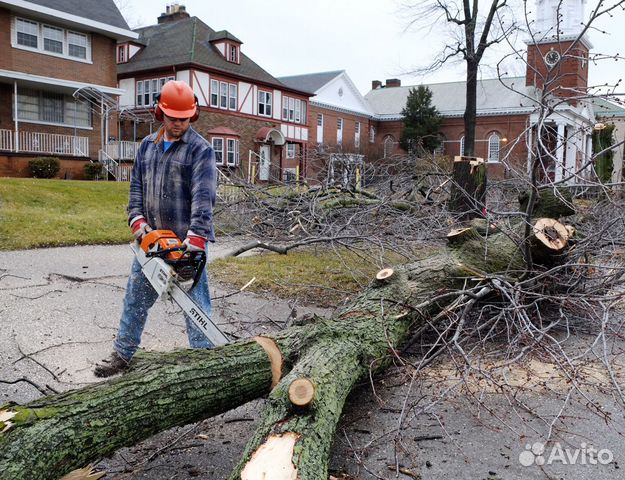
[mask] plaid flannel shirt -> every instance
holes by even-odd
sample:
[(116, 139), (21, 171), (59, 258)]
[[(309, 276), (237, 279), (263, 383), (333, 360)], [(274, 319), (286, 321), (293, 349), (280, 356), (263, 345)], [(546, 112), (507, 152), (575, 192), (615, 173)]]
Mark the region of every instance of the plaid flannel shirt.
[(190, 127), (165, 153), (164, 149), (162, 129), (144, 139), (139, 148), (132, 170), (128, 210), (128, 221), (139, 215), (143, 215), (151, 228), (173, 230), (179, 238), (184, 239), (188, 230), (205, 237), (210, 241), (214, 241), (214, 232), (212, 218), (216, 195), (216, 169), (214, 152), (209, 142)]

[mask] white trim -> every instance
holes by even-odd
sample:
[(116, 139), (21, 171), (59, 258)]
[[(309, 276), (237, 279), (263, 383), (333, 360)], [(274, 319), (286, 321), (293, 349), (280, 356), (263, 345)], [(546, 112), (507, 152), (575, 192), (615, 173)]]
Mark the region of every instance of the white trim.
[[(92, 127), (78, 126), (78, 125), (59, 123), (30, 120), (19, 119), (19, 124), (25, 123), (52, 126), (67, 128), (73, 129), (88, 130), (94, 130), (94, 128)], [(15, 120), (15, 118), (12, 119)]]
[(139, 39), (139, 34), (132, 31), (121, 28), (68, 13), (23, 0), (1, 0), (0, 5), (9, 5), (38, 15), (40, 17), (52, 17), (64, 20), (71, 23), (81, 26), (86, 26), (98, 33), (107, 33), (119, 40), (124, 40)]
[[(366, 118), (378, 119), (376, 118), (380, 117), (374, 114), (366, 113), (361, 112), (332, 105), (310, 99), (309, 102), (310, 105), (315, 106), (342, 113), (345, 113)], [(392, 114), (396, 117), (397, 115)]]
[(87, 87), (91, 87), (96, 88), (104, 93), (115, 95), (121, 95), (126, 91), (123, 89), (106, 86), (79, 82), (57, 78), (41, 76), (20, 72), (0, 69), (0, 78), (7, 78), (13, 80), (19, 80), (36, 83), (51, 85), (76, 89)]

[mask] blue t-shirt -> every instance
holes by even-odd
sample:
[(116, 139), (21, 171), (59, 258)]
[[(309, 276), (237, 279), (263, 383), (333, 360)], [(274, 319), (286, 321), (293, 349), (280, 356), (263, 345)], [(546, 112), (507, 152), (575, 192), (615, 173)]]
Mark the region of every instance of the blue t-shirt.
[(163, 140), (164, 148), (165, 153), (171, 146), (174, 142), (168, 141)]

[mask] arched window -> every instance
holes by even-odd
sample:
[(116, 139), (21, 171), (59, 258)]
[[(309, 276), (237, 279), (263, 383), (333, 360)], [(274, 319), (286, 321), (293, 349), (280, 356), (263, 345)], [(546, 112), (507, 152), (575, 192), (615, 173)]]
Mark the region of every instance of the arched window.
[(384, 158), (390, 157), (392, 155), (395, 141), (394, 142), (394, 138), (390, 135), (389, 135), (387, 136), (386, 136), (383, 143), (384, 151)]
[(489, 136), (488, 143), (488, 162), (499, 162), (500, 158), (500, 144), (501, 140), (499, 135), (497, 133), (493, 133)]
[(465, 139), (464, 134), (460, 139), (460, 145), (459, 154), (460, 156), (464, 156), (465, 144)]

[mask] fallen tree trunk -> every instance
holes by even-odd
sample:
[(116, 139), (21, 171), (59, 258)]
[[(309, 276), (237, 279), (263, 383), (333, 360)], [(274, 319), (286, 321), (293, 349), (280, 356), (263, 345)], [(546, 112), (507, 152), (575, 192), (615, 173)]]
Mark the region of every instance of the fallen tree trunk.
[[(316, 317), (304, 325), (295, 325), (275, 335), (242, 341), (206, 351), (190, 350), (139, 355), (133, 368), (122, 377), (82, 389), (40, 399), (23, 406), (8, 404), (0, 408), (0, 479), (54, 479), (111, 453), (122, 446), (131, 445), (160, 431), (213, 416), (270, 393), (268, 402), (259, 427), (231, 478), (249, 480), (264, 478), (314, 480), (327, 478), (327, 462), (337, 423), (347, 396), (356, 383), (366, 377), (371, 369), (378, 371), (386, 366), (411, 330), (445, 308), (460, 295), (475, 292), (487, 284), (489, 273), (505, 272), (510, 279), (524, 271), (525, 263), (520, 250), (507, 234), (496, 233), (483, 237), (473, 228), (466, 232), (448, 248), (417, 262), (393, 270), (385, 269), (360, 296), (329, 319)], [(307, 402), (292, 402), (299, 387)], [(567, 243), (550, 240), (559, 246), (558, 255)]]

